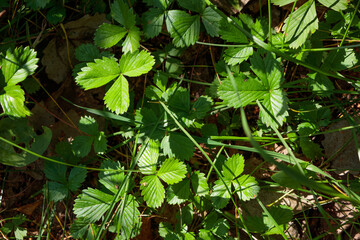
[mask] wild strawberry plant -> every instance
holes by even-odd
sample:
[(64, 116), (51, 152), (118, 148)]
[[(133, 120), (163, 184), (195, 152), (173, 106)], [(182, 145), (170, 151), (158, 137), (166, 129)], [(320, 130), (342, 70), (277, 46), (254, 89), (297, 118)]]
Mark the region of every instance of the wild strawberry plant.
[[(15, 167), (26, 166), (40, 157), (46, 160), (43, 171), (47, 180), (42, 192), (51, 206), (58, 206), (59, 202), (66, 202), (75, 217), (63, 225), (63, 233), (74, 239), (133, 239), (140, 235), (146, 219), (152, 222), (152, 233), (165, 239), (238, 239), (245, 234), (250, 239), (279, 235), (286, 239), (291, 234), (285, 233), (290, 221), (298, 220), (291, 207), (275, 203), (265, 207), (260, 197), (263, 191), (275, 188), (279, 191), (291, 191), (284, 194), (306, 192), (318, 197), (348, 201), (357, 207), (360, 202), (356, 180), (348, 181), (346, 185), (329, 174), (316, 161), (324, 159), (323, 149), (316, 138), (334, 119), (333, 103), (353, 123), (352, 118), (338, 102), (338, 93), (357, 94), (358, 45), (348, 45), (349, 41), (357, 41), (360, 27), (358, 14), (360, 1), (308, 0), (300, 5), (294, 0), (268, 0), (268, 5), (283, 6), (291, 4), (292, 8), (275, 29), (270, 9), (256, 18), (243, 12), (230, 17), (208, 0), (154, 0), (132, 1), (115, 0), (108, 5), (108, 21), (98, 26), (92, 43), (83, 44), (77, 47), (74, 55), (78, 61), (72, 70), (75, 83), (85, 91), (100, 88), (105, 89), (104, 109), (93, 109), (73, 104), (74, 109), (82, 109), (86, 111), (74, 127), (80, 132), (78, 136), (56, 144), (52, 157), (42, 156), (52, 140), (51, 130), (43, 126), (43, 133), (34, 132), (24, 119), (32, 113), (26, 106), (25, 93), (19, 84), (36, 72), (38, 61), (36, 51), (27, 47), (13, 47), (0, 52), (0, 102), (2, 109), (0, 124), (0, 163)], [(200, 45), (210, 45), (211, 79), (194, 80), (183, 63), (183, 54), (191, 52)], [(47, 22), (61, 26), (66, 19), (65, 1), (60, 5), (54, 0), (26, 0), (24, 8), (28, 10), (47, 11)], [(258, 179), (254, 174), (264, 163), (248, 171), (249, 152), (271, 164), (277, 168), (268, 179)], [(20, 215), (2, 225), (1, 232), (22, 239), (27, 231), (18, 226), (28, 220)], [(90, 5), (79, 3), (83, 10), (105, 11), (105, 3), (93, 0)], [(287, 150), (287, 154), (275, 153), (269, 145), (280, 144)], [(247, 202), (255, 202), (259, 210), (257, 215), (249, 214)], [(45, 226), (52, 222), (49, 216), (47, 222), (40, 225), (39, 238), (44, 234)], [(330, 40), (340, 42), (336, 47), (325, 47)], [(301, 74), (288, 72), (290, 68), (301, 68)], [(145, 83), (141, 91), (135, 84), (139, 79)], [(192, 89), (194, 85), (202, 89), (194, 97)], [(240, 145), (238, 141), (250, 141), (253, 147)], [(23, 87), (30, 94), (31, 84), (24, 82)], [(301, 160), (294, 152), (303, 154), (308, 161)], [(351, 91), (341, 89), (339, 81), (346, 85)], [(324, 212), (320, 203), (314, 200), (314, 205)], [(168, 216), (169, 209), (176, 209), (174, 216)], [(102, 117), (106, 122), (105, 129), (99, 121)], [(96, 172), (95, 181), (87, 182), (95, 176), (90, 171)]]

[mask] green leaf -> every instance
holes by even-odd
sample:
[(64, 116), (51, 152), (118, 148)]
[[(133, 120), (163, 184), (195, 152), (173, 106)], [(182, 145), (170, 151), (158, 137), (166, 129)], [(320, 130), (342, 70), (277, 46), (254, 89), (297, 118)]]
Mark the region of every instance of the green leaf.
[(149, 175), (151, 176), (146, 176), (141, 180), (140, 185), (140, 189), (142, 190), (141, 195), (143, 195), (146, 202), (149, 207), (156, 208), (161, 206), (165, 197), (165, 190), (159, 178), (155, 175)]
[(220, 26), (221, 16), (214, 10), (210, 7), (206, 7), (204, 11), (201, 16), (202, 22), (203, 23), (207, 33), (212, 37), (217, 37), (219, 36)]
[(247, 200), (253, 199), (257, 196), (259, 191), (260, 191), (260, 187), (259, 187), (257, 182), (254, 177), (248, 175), (244, 175), (239, 178), (233, 181), (234, 186), (237, 194), (240, 199), (240, 200), (245, 201), (249, 201)]
[(212, 233), (210, 230), (202, 229), (200, 229), (199, 232), (199, 239), (202, 240), (215, 240), (217, 239)]
[(171, 96), (169, 100), (169, 108), (178, 114), (178, 115), (182, 113), (188, 113), (190, 109), (190, 95), (188, 90), (184, 88), (180, 87), (176, 89), (176, 90)]
[(105, 193), (97, 189), (87, 188), (75, 199), (74, 212), (78, 218), (84, 218), (88, 220), (88, 222), (94, 222), (100, 219), (109, 208), (111, 203), (115, 197)]
[[(41, 155), (46, 151), (52, 139), (52, 133), (50, 129), (46, 127), (43, 126), (44, 132), (44, 133), (40, 135), (36, 135), (34, 139), (33, 140), (31, 147), (27, 147), (30, 151), (35, 153)], [(24, 158), (23, 166), (27, 165), (33, 162), (38, 159), (38, 157), (34, 155), (24, 151), (22, 154)]]
[(194, 149), (195, 151), (194, 146), (192, 142), (186, 137), (183, 135), (176, 133), (172, 133), (169, 135), (164, 137), (161, 143), (161, 147), (163, 150), (164, 154), (172, 158), (174, 157), (183, 160), (189, 160), (193, 155)]
[[(181, 232), (184, 234), (188, 233), (189, 235), (187, 236), (185, 235), (184, 239), (189, 240), (195, 240), (194, 236), (192, 236), (190, 235), (194, 233), (188, 232), (186, 231), (188, 231), (184, 225), (190, 226), (193, 221), (194, 217), (194, 210), (193, 205), (194, 204), (190, 203), (185, 206), (181, 206), (181, 211), (179, 211), (176, 213), (177, 225), (176, 224), (175, 229), (178, 228), (183, 228)], [(182, 227), (181, 225), (182, 222)]]
[(84, 157), (88, 155), (90, 153), (92, 144), (94, 139), (93, 137), (89, 136), (76, 136), (73, 141), (72, 143), (72, 147), (76, 156), (80, 157)]
[(118, 63), (112, 58), (108, 58), (104, 57), (101, 59), (94, 59), (95, 63), (87, 63), (87, 66), (81, 69), (81, 73), (80, 71), (75, 79), (75, 80), (80, 86), (87, 90), (99, 87), (104, 85), (118, 77), (120, 73), (120, 69)]
[(173, 230), (172, 225), (168, 222), (160, 222), (159, 224), (159, 228), (158, 232), (161, 237), (164, 238), (169, 234), (173, 232)]
[[(121, 231), (121, 235), (122, 239), (131, 239), (135, 237), (140, 233), (141, 219), (140, 213), (138, 209), (139, 205), (134, 196), (133, 196), (129, 194), (126, 198), (122, 200), (122, 201), (127, 200), (124, 204), (124, 208), (117, 212), (116, 216), (114, 220), (117, 227), (120, 227), (120, 229), (116, 229)], [(121, 202), (119, 206), (122, 206), (123, 202)]]
[(190, 191), (190, 180), (186, 178), (182, 181), (172, 185), (169, 185), (167, 189), (167, 202), (172, 205), (179, 204), (183, 203), (184, 202), (189, 199)]
[[(41, 155), (47, 148), (51, 140), (52, 134), (50, 129), (46, 127), (43, 127), (44, 131), (43, 135), (36, 135), (32, 128), (27, 125), (27, 119), (15, 119), (5, 118), (0, 121), (1, 131), (5, 138), (9, 139), (20, 145), (24, 144), (27, 149)], [(37, 157), (24, 151), (20, 153), (15, 151), (14, 147), (4, 142), (0, 142), (0, 162), (6, 165), (18, 167), (22, 167), (36, 160)]]
[(131, 27), (135, 25), (135, 20), (136, 16), (133, 12), (123, 0), (115, 0), (113, 4), (111, 4), (111, 16), (119, 23), (123, 25), (126, 29), (130, 29)]
[[(296, 179), (288, 175), (283, 171), (279, 171), (271, 176), (271, 179), (280, 184), (281, 186), (288, 187), (293, 189), (297, 189), (301, 188), (301, 183)], [(292, 168), (294, 172), (295, 171), (299, 172), (299, 170), (297, 166), (292, 167)]]
[(317, 103), (308, 101), (309, 102), (305, 102), (303, 101), (301, 102), (300, 102), (298, 107), (294, 108), (299, 111), (299, 117), (302, 121), (307, 122), (309, 122), (316, 126), (317, 129), (321, 128), (319, 127), (324, 127), (329, 125), (331, 120), (331, 110)]
[(224, 61), (230, 65), (234, 65), (242, 63), (242, 62), (247, 60), (253, 53), (253, 48), (251, 47), (234, 47), (236, 48), (231, 47), (231, 48), (226, 49), (224, 53)]
[(288, 115), (288, 98), (286, 97), (286, 93), (282, 90), (273, 90), (268, 92), (268, 94), (264, 96), (264, 98), (262, 102), (265, 111), (261, 110), (260, 113), (260, 118), (262, 122), (266, 124), (266, 126), (271, 126), (269, 125), (276, 126), (276, 127), (283, 124), (283, 122)]
[(337, 11), (345, 10), (347, 7), (348, 0), (319, 0), (319, 2), (325, 6), (334, 10)]
[(37, 67), (38, 58), (36, 58), (36, 52), (28, 47), (23, 48), (22, 46), (18, 48), (15, 48), (12, 52), (9, 48), (6, 53), (5, 57), (0, 62), (2, 72), (5, 79), (5, 83), (9, 86), (14, 85), (22, 81), (28, 76), (34, 73)]
[(305, 136), (309, 136), (311, 134), (315, 133), (317, 130), (316, 126), (308, 122), (305, 122), (298, 125), (297, 130), (300, 135), (304, 137), (300, 138), (300, 146), (305, 156), (313, 160), (317, 158), (319, 158), (323, 155), (321, 147), (317, 144), (313, 142), (308, 138)]
[(160, 113), (156, 112), (153, 109), (143, 108), (136, 111), (135, 119), (138, 123), (136, 126), (140, 128), (141, 132), (150, 137), (148, 138), (155, 139), (161, 139), (164, 137), (165, 131), (161, 126), (158, 126), (153, 123), (155, 123), (159, 121), (162, 121)]
[(280, 85), (283, 81), (283, 75), (282, 77), (283, 70), (280, 65), (280, 63), (276, 60), (274, 55), (270, 53), (268, 53), (264, 59), (261, 58), (259, 53), (257, 52), (250, 60), (251, 64), (251, 68), (254, 72), (259, 78), (262, 81), (266, 88), (271, 90), (280, 88)]
[(100, 26), (97, 29), (95, 33), (94, 41), (96, 45), (102, 48), (109, 48), (115, 45), (125, 36), (127, 32), (125, 28), (111, 24), (110, 24), (105, 23)]
[(77, 168), (75, 167), (71, 169), (68, 179), (68, 188), (73, 192), (77, 191), (81, 186), (81, 185), (85, 180), (87, 174), (87, 170), (83, 168)]
[[(40, 135), (35, 135), (34, 139), (31, 141), (33, 141), (31, 147), (28, 147), (29, 150), (40, 155), (42, 155), (47, 149), (52, 139), (52, 133), (50, 129), (46, 127), (43, 126), (44, 133)], [(23, 155), (25, 158), (25, 163), (28, 164), (38, 159), (38, 157), (29, 153), (26, 152), (26, 154), (24, 151)]]
[(206, 4), (204, 0), (193, 1), (191, 0), (179, 0), (177, 1), (180, 6), (188, 10), (196, 12), (201, 13), (203, 12), (206, 6)]
[(248, 228), (249, 231), (251, 232), (260, 233), (265, 232), (268, 228), (265, 224), (262, 217), (257, 216), (250, 216), (246, 218), (245, 223)]
[(128, 28), (128, 33), (122, 45), (123, 47), (122, 51), (125, 53), (131, 52), (132, 53), (136, 51), (139, 48), (140, 44), (140, 31), (138, 27), (134, 26), (132, 26), (129, 30)]
[(291, 3), (295, 1), (296, 0), (271, 0), (271, 4), (272, 3), (276, 5), (279, 5), (281, 7)]
[(156, 8), (150, 8), (149, 11), (145, 12), (143, 16), (144, 28), (143, 28), (145, 36), (149, 38), (152, 38), (160, 34), (163, 25), (164, 19), (164, 12), (162, 9)]
[(224, 162), (224, 163), (222, 167), (222, 173), (226, 179), (231, 180), (232, 180), (236, 178), (243, 172), (244, 168), (244, 160), (243, 156), (238, 154), (234, 154), (234, 155)]
[(199, 171), (194, 171), (191, 177), (191, 182), (194, 193), (199, 196), (205, 196), (209, 194), (209, 187), (204, 173), (202, 173)]
[(81, 44), (80, 46), (76, 48), (75, 52), (75, 56), (77, 60), (85, 62), (88, 62), (92, 61), (97, 58), (101, 58), (101, 55), (99, 50), (95, 45), (91, 44)]
[(173, 42), (176, 47), (182, 47), (189, 46), (193, 44), (198, 40), (200, 32), (200, 16), (196, 15), (192, 16), (182, 11), (174, 10), (168, 13), (170, 17), (167, 20), (167, 26), (171, 26), (168, 30), (170, 34), (173, 39)]
[(33, 94), (37, 92), (41, 88), (37, 81), (34, 78), (28, 77), (22, 82), (21, 81), (21, 85), (27, 94)]
[(66, 16), (66, 9), (62, 6), (54, 6), (47, 12), (46, 17), (47, 20), (50, 24), (55, 25), (63, 21)]
[(212, 103), (213, 103), (211, 98), (207, 96), (200, 96), (193, 105), (190, 112), (190, 115), (192, 118), (203, 119), (206, 115), (211, 109)]
[(5, 87), (4, 88), (5, 93), (1, 94), (0, 97), (0, 103), (3, 109), (4, 113), (10, 116), (17, 117), (23, 117), (28, 116), (31, 114), (24, 104), (25, 99), (24, 95), (25, 93), (24, 92), (19, 85), (9, 85)]
[(315, 32), (318, 28), (318, 20), (315, 7), (315, 0), (309, 0), (294, 12), (287, 17), (284, 22), (284, 26), (282, 27), (283, 31), (288, 31), (285, 34), (285, 42), (290, 44), (290, 48), (297, 48), (304, 44), (307, 38), (310, 34)]
[(70, 229), (71, 235), (72, 238), (77, 239), (81, 238), (86, 232), (90, 226), (91, 225), (87, 219), (85, 218), (77, 218), (79, 219), (75, 219), (74, 221), (71, 225)]
[(15, 237), (17, 240), (22, 239), (20, 240), (24, 239), (25, 236), (26, 238), (27, 234), (27, 229), (22, 227), (17, 227), (14, 232)]
[(137, 164), (141, 173), (146, 175), (153, 174), (157, 171), (156, 170), (159, 154), (159, 143), (153, 140), (149, 140), (149, 141), (143, 153), (140, 157), (137, 162)]
[(178, 160), (173, 158), (168, 158), (170, 159), (166, 159), (160, 168), (157, 174), (157, 176), (167, 183), (168, 184), (172, 184), (180, 182), (185, 176), (187, 172), (186, 167), (186, 165)]
[[(119, 190), (119, 188), (122, 184), (125, 178), (125, 176), (123, 172), (122, 171), (124, 170), (121, 166), (120, 162), (116, 162), (109, 160), (107, 160), (102, 163), (100, 168), (102, 169), (106, 169), (108, 171), (101, 171), (99, 174), (99, 182), (103, 185), (109, 190), (116, 195)], [(124, 188), (121, 193), (125, 193), (126, 188), (125, 190)], [(115, 170), (121, 170), (119, 171), (113, 171)]]
[(50, 181), (48, 184), (49, 196), (49, 200), (52, 201), (56, 202), (60, 201), (64, 199), (68, 196), (69, 191), (67, 187), (63, 184), (62, 183), (54, 182)]
[(117, 114), (122, 114), (128, 110), (130, 104), (129, 89), (128, 82), (124, 76), (120, 75), (119, 77), (114, 83), (111, 87), (106, 93), (104, 99), (106, 105), (109, 110), (113, 111)]
[[(224, 19), (223, 18), (220, 22), (221, 25), (219, 34), (221, 35), (221, 38), (228, 42), (241, 43), (248, 43), (247, 37), (237, 28), (231, 24), (229, 23)], [(241, 27), (243, 27), (243, 25), (241, 21), (237, 19), (235, 19), (236, 24), (237, 24)]]
[(153, 56), (152, 56), (147, 52), (143, 50), (144, 51), (138, 52), (123, 54), (119, 62), (120, 67), (120, 71), (123, 75), (131, 77), (136, 77), (146, 73), (150, 71), (155, 62)]
[[(291, 221), (291, 220), (293, 216), (292, 209), (288, 206), (281, 205), (277, 206), (272, 206), (272, 207), (268, 209), (269, 213), (279, 226), (286, 224)], [(263, 213), (263, 217), (265, 225), (270, 229), (273, 228), (276, 230), (275, 224), (269, 216), (265, 213)], [(277, 232), (272, 232), (272, 234), (281, 234), (280, 232), (276, 231)]]
[(26, 5), (28, 6), (34, 10), (38, 10), (39, 8), (43, 8), (52, 0), (26, 0)]
[(246, 75), (242, 74), (238, 74), (234, 76), (235, 83), (235, 87), (232, 82), (229, 78), (225, 79), (219, 87), (218, 92), (219, 98), (223, 100), (226, 105), (231, 107), (238, 108), (242, 106), (245, 106), (257, 99), (261, 99), (267, 94), (267, 90), (263, 84), (255, 78), (251, 77), (252, 76), (247, 77)]
[(62, 183), (67, 183), (66, 172), (67, 168), (65, 165), (51, 162), (45, 162), (44, 171), (46, 178), (50, 180), (55, 181)]
[(263, 41), (268, 37), (268, 23), (266, 19), (264, 18), (257, 18), (255, 22), (254, 21), (252, 16), (242, 13), (240, 15), (239, 13), (239, 18), (243, 23), (245, 27), (250, 29), (250, 33), (256, 37)]
[(325, 59), (324, 64), (320, 67), (325, 70), (335, 72), (333, 71), (338, 71), (343, 70), (354, 67), (358, 62), (358, 58), (355, 53), (354, 49), (350, 48), (345, 48), (347, 49), (339, 49), (335, 51), (331, 51), (329, 54)]
[(308, 73), (309, 81), (309, 85), (312, 90), (315, 94), (319, 96), (323, 96), (327, 97), (331, 96), (335, 87), (331, 80), (326, 76), (322, 74), (316, 73)]
[(98, 154), (104, 154), (106, 152), (107, 146), (107, 140), (105, 135), (103, 131), (101, 131), (96, 137), (94, 140), (94, 151)]
[(212, 211), (212, 212), (208, 214), (203, 222), (204, 228), (211, 231), (211, 233), (221, 238), (222, 239), (228, 239), (226, 238), (225, 238), (228, 234), (230, 228), (229, 224), (225, 219), (221, 217), (217, 211)]
[(81, 131), (93, 136), (97, 135), (98, 133), (98, 125), (96, 121), (93, 117), (89, 116), (84, 116), (86, 117), (81, 117), (81, 119), (79, 121), (79, 128)]
[(220, 209), (225, 207), (228, 203), (230, 199), (230, 194), (227, 190), (226, 187), (227, 186), (230, 191), (231, 189), (231, 180), (225, 179), (224, 179), (226, 186), (224, 184), (222, 180), (218, 179), (220, 180), (215, 181), (215, 184), (213, 188), (213, 192), (212, 192), (210, 197), (213, 204), (215, 208)]
[(174, 0), (144, 0), (144, 1), (148, 6), (155, 7), (165, 10), (173, 1)]

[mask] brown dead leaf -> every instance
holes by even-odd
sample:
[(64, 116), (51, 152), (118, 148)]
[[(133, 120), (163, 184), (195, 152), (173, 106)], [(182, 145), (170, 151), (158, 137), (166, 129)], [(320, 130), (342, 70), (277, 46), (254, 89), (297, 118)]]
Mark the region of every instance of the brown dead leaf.
[(37, 207), (41, 204), (43, 200), (39, 199), (41, 200), (38, 200), (32, 203), (28, 204), (27, 204), (16, 209), (19, 212), (24, 214), (28, 216), (31, 216)]
[(65, 80), (68, 75), (71, 74), (71, 68), (70, 61), (74, 66), (75, 57), (74, 55), (76, 47), (84, 43), (92, 42), (95, 32), (98, 26), (105, 22), (107, 22), (105, 14), (95, 14), (94, 16), (86, 15), (78, 20), (69, 22), (64, 25), (69, 45), (67, 46), (63, 31), (61, 28), (58, 29), (59, 35), (57, 38), (53, 38), (48, 44), (44, 51), (44, 55), (42, 59), (42, 63), (45, 67), (45, 70), (47, 74), (49, 79), (53, 80), (57, 83), (60, 83)]

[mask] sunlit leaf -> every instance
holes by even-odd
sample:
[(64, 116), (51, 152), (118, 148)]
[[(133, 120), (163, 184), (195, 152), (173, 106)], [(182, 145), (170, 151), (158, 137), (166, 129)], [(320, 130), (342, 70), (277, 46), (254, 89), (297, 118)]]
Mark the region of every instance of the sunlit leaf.
[(226, 179), (231, 180), (235, 179), (236, 178), (243, 172), (244, 166), (244, 160), (243, 156), (238, 154), (234, 154), (234, 155), (224, 162), (223, 166), (222, 167), (222, 173)]
[(313, 33), (318, 29), (318, 20), (316, 11), (315, 6), (315, 0), (309, 0), (299, 8), (287, 17), (284, 22), (285, 23), (282, 29), (285, 33), (285, 42), (290, 44), (290, 48), (297, 48), (304, 44), (308, 36)]
[(86, 90), (96, 88), (104, 85), (118, 77), (120, 73), (120, 69), (118, 63), (112, 58), (108, 58), (104, 57), (101, 59), (95, 59), (95, 63), (89, 62), (86, 67), (82, 68), (75, 79), (78, 84)]
[(247, 175), (243, 175), (239, 178), (234, 180), (233, 182), (235, 189), (236, 192), (239, 198), (243, 201), (247, 201), (255, 198), (260, 190), (260, 187), (259, 187), (257, 182), (254, 177)]
[(272, 125), (275, 126), (281, 126), (286, 117), (289, 115), (287, 109), (288, 111), (288, 98), (286, 97), (286, 93), (282, 90), (272, 90), (265, 96), (262, 102), (262, 103), (265, 109), (260, 112), (260, 118), (264, 124), (265, 123), (268, 126)]
[(125, 35), (128, 32), (122, 27), (111, 24), (110, 24), (105, 23), (98, 27), (95, 34), (94, 41), (96, 45), (102, 48), (109, 48), (113, 46), (119, 42)]
[(161, 166), (157, 174), (157, 176), (167, 183), (170, 184), (178, 183), (180, 181), (184, 178), (186, 173), (187, 173), (186, 166), (182, 161), (181, 163), (178, 159), (170, 158), (165, 160), (163, 164)]
[[(110, 161), (112, 160), (105, 160), (101, 165), (101, 169), (106, 169), (106, 171), (101, 171), (99, 174), (99, 182), (103, 185), (109, 190), (115, 194), (118, 193), (119, 189), (124, 181), (125, 177), (124, 173), (121, 171), (125, 170), (121, 167), (120, 162)], [(122, 193), (124, 193), (126, 189), (123, 189)]]
[(82, 191), (82, 192), (75, 201), (74, 208), (74, 212), (78, 218), (84, 217), (90, 222), (94, 222), (100, 219), (109, 208), (111, 203), (115, 197), (105, 193), (97, 189), (88, 188)]
[(257, 99), (262, 99), (267, 92), (267, 90), (263, 84), (255, 78), (250, 76), (248, 77), (242, 74), (233, 76), (235, 83), (233, 84), (232, 80), (228, 78), (228, 79), (224, 80), (218, 89), (218, 94), (221, 99), (224, 100), (224, 103), (231, 107), (238, 108), (242, 106), (245, 106)]
[(139, 48), (140, 44), (140, 31), (138, 27), (134, 26), (132, 26), (128, 31), (127, 35), (122, 45), (123, 47), (122, 51), (125, 53), (131, 52), (131, 53), (136, 51)]
[(149, 140), (149, 141), (143, 153), (140, 157), (137, 162), (137, 164), (141, 173), (146, 175), (150, 174), (154, 174), (156, 172), (156, 168), (159, 155), (159, 144), (153, 140)]
[(178, 47), (182, 47), (189, 46), (193, 44), (198, 40), (200, 32), (200, 16), (196, 15), (192, 16), (182, 11), (174, 10), (168, 13), (171, 17), (167, 20), (167, 27), (168, 25), (172, 26), (168, 30), (173, 40), (174, 45)]
[(123, 55), (122, 56), (119, 62), (120, 67), (120, 71), (123, 75), (131, 77), (136, 77), (146, 73), (150, 71), (155, 62), (153, 57), (149, 53), (145, 51), (141, 51), (141, 52), (128, 53)]
[(130, 104), (129, 89), (128, 82), (124, 76), (120, 75), (119, 77), (114, 83), (111, 87), (106, 93), (104, 99), (106, 105), (109, 110), (113, 111), (117, 114), (122, 114), (127, 111)]
[(210, 7), (207, 7), (201, 15), (201, 19), (203, 24), (204, 24), (206, 31), (209, 35), (213, 37), (217, 37), (219, 36), (220, 26), (221, 16), (214, 10)]
[(195, 149), (193, 143), (186, 137), (180, 134), (176, 133), (172, 133), (169, 135), (164, 137), (161, 143), (161, 147), (163, 150), (164, 154), (165, 154), (170, 157), (174, 157), (183, 160), (187, 160), (191, 158)]
[(190, 193), (190, 180), (186, 178), (187, 179), (182, 180), (182, 181), (172, 185), (169, 185), (167, 189), (167, 201), (168, 203), (173, 205), (182, 203), (189, 199)]
[(5, 83), (9, 86), (14, 85), (24, 80), (28, 76), (34, 73), (34, 72), (37, 67), (38, 58), (36, 58), (36, 52), (28, 47), (23, 48), (24, 47), (15, 48), (12, 52), (10, 49), (6, 51), (5, 57), (2, 57), (0, 62), (1, 68), (2, 73), (5, 79)]
[(347, 7), (348, 1), (346, 0), (319, 0), (319, 2), (325, 6), (334, 10), (337, 11), (345, 10)]
[[(141, 220), (140, 213), (138, 209), (139, 205), (135, 198), (135, 197), (130, 194), (127, 197), (120, 202), (120, 206), (125, 206), (119, 211), (118, 211), (115, 217), (114, 221), (117, 228), (116, 230), (121, 232), (121, 239), (130, 239), (136, 237), (140, 232)], [(125, 201), (125, 203), (122, 202)]]
[(220, 179), (216, 181), (211, 194), (211, 200), (214, 206), (218, 209), (224, 208), (228, 203), (230, 199), (230, 194), (227, 189), (226, 186), (227, 186), (230, 191), (231, 189), (231, 180), (224, 179), (225, 183), (225, 185), (222, 180), (221, 181)]
[(141, 194), (144, 196), (144, 199), (149, 207), (151, 207), (155, 208), (160, 207), (164, 200), (165, 196), (165, 189), (160, 180), (156, 175), (149, 175), (151, 176), (147, 176), (143, 177), (140, 183)]
[(19, 85), (9, 85), (3, 88), (4, 92), (0, 92), (0, 103), (2, 107), (5, 114), (16, 117), (23, 117), (28, 116), (31, 114), (24, 104), (25, 98), (25, 94), (24, 92)]
[(202, 173), (199, 171), (194, 171), (191, 177), (191, 182), (194, 193), (199, 196), (205, 196), (209, 194), (209, 187), (204, 173)]
[(237, 47), (235, 48), (231, 47), (231, 48), (226, 49), (224, 53), (224, 61), (230, 65), (235, 65), (247, 60), (253, 53), (253, 48), (251, 47)]

